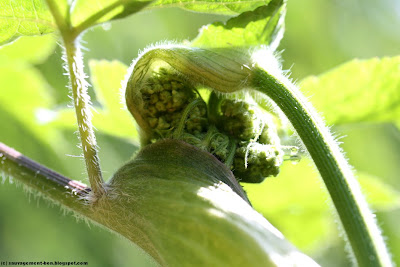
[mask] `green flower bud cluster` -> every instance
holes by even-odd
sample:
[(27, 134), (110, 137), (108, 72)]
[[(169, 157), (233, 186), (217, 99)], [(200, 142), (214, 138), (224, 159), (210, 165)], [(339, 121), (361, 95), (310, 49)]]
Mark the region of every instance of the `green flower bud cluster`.
[(283, 152), (281, 148), (279, 137), (271, 114), (262, 111), (255, 105), (249, 103), (244, 100), (240, 100), (222, 99), (220, 106), (220, 115), (218, 119), (218, 124), (221, 131), (231, 136), (236, 142), (236, 149), (234, 158), (232, 164), (233, 171), (238, 180), (250, 183), (259, 183), (269, 176), (276, 176), (279, 172), (279, 167), (282, 163), (283, 159)]
[(282, 162), (282, 153), (280, 149), (274, 146), (270, 145), (265, 145), (257, 143), (248, 143), (248, 145), (237, 148), (235, 156), (233, 163), (233, 171), (235, 175), (240, 181), (244, 181), (250, 183), (259, 183), (263, 181), (266, 177), (271, 176), (276, 176), (279, 172), (279, 167)]
[(267, 176), (276, 176), (283, 159), (283, 154), (275, 125), (271, 114), (261, 111), (256, 104), (252, 104), (245, 100), (229, 99), (212, 93), (207, 105), (195, 88), (188, 83), (180, 76), (164, 68), (160, 68), (157, 72), (152, 73), (145, 81), (140, 91), (143, 107), (141, 111), (141, 116), (147, 123), (150, 129), (147, 133), (148, 140), (154, 142), (163, 138), (171, 138), (180, 139), (201, 149), (209, 152), (230, 167), (238, 180), (244, 182), (255, 183), (262, 182)]
[(227, 99), (223, 99), (220, 107), (222, 115), (221, 124), (221, 130), (231, 136), (239, 140), (245, 141), (247, 140), (256, 139), (260, 135), (263, 124), (261, 118), (259, 118), (254, 106), (244, 101)]
[[(153, 73), (151, 77), (147, 79), (146, 84), (141, 90), (141, 93), (143, 101), (143, 117), (148, 123), (154, 134), (153, 138), (158, 139), (156, 138), (168, 137), (172, 130), (176, 128), (180, 122), (184, 110), (190, 102), (199, 97), (194, 88), (185, 83), (184, 79), (175, 74), (171, 73), (166, 68), (161, 68), (158, 73)], [(202, 132), (205, 125), (204, 117), (206, 114), (206, 108), (201, 106), (196, 106), (191, 111), (187, 118), (186, 129), (188, 133), (195, 134)]]
[(230, 150), (228, 146), (232, 143), (231, 142), (230, 138), (226, 135), (221, 133), (216, 130), (215, 131), (215, 132), (211, 138), (209, 143), (208, 150), (211, 153), (221, 160), (221, 161), (226, 162), (228, 158)]

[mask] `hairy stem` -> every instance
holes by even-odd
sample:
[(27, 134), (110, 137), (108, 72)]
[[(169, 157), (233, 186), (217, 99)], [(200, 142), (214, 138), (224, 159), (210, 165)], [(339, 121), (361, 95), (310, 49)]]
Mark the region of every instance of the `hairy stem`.
[(84, 199), (88, 196), (90, 189), (85, 185), (77, 181), (69, 179), (24, 156), (20, 153), (0, 142), (0, 169), (5, 176), (11, 176), (30, 188), (38, 191), (44, 196), (49, 198), (81, 214), (87, 214), (89, 206), (86, 204)]
[[(97, 153), (97, 145), (96, 140), (91, 122), (90, 98), (87, 92), (88, 84), (86, 80), (85, 81), (86, 76), (83, 69), (83, 61), (79, 43), (79, 39), (74, 28), (71, 26), (69, 21), (62, 17), (57, 5), (53, 1), (47, 0), (46, 1), (59, 29), (64, 42), (65, 50), (65, 57), (71, 85), (73, 99), (79, 131), (81, 143), (87, 171), (93, 194), (97, 198), (104, 194), (105, 191), (103, 186), (104, 182), (102, 176), (99, 160)], [(69, 18), (69, 14), (66, 14), (67, 18)]]
[(351, 169), (334, 139), (318, 114), (308, 102), (298, 89), (284, 76), (276, 77), (272, 76), (262, 68), (256, 68), (254, 72), (254, 78), (253, 83), (257, 91), (259, 91), (267, 95), (275, 102), (288, 118), (299, 135), (316, 165), (324, 181), (341, 220), (348, 239), (350, 243), (359, 266), (392, 266), (391, 259), (384, 242), (383, 238), (372, 213), (369, 209), (367, 203), (362, 194), (358, 183), (355, 178)]
[(64, 39), (65, 45), (65, 50), (67, 65), (70, 77), (73, 99), (82, 147), (83, 153), (85, 159), (86, 167), (93, 193), (97, 197), (101, 196), (104, 192), (103, 182), (99, 159), (97, 153), (97, 145), (96, 140), (91, 122), (90, 100), (87, 91), (88, 84), (85, 79), (86, 77), (83, 70), (83, 65), (82, 54), (80, 49), (78, 40), (70, 40), (66, 38)]

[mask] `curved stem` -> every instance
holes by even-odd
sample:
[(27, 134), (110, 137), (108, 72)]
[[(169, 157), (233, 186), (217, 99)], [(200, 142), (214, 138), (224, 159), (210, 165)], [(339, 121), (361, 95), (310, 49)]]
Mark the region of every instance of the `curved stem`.
[(383, 238), (372, 213), (369, 209), (367, 203), (362, 194), (358, 183), (355, 178), (351, 169), (334, 139), (318, 114), (299, 90), (285, 76), (274, 77), (262, 68), (256, 68), (254, 71), (254, 76), (253, 84), (257, 91), (265, 94), (271, 98), (287, 116), (303, 142), (316, 165), (323, 179), (338, 213), (351, 246), (359, 266), (392, 266), (391, 259), (384, 242)]
[(173, 138), (178, 139), (180, 139), (181, 138), (185, 128), (187, 119), (188, 119), (189, 115), (195, 107), (201, 104), (202, 104), (206, 105), (204, 101), (200, 98), (197, 98), (190, 103), (187, 106), (184, 110), (180, 121), (177, 128), (173, 134)]

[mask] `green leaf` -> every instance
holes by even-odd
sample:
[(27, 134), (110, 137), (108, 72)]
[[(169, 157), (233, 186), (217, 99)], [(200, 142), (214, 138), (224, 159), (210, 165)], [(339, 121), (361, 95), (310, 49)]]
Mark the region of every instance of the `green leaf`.
[(0, 119), (1, 125), (0, 138), (1, 141), (20, 150), (39, 161), (48, 163), (49, 167), (64, 171), (64, 169), (55, 151), (63, 145), (58, 136), (51, 128), (41, 123), (45, 118), (43, 110), (50, 107), (53, 102), (51, 98), (47, 93), (48, 85), (39, 72), (29, 65), (20, 61), (16, 61), (4, 59), (0, 61)]
[(43, 0), (34, 0), (30, 1), (22, 0), (0, 0), (0, 45), (10, 42), (21, 36), (28, 36), (41, 35), (53, 32), (56, 28), (52, 16)]
[(98, 116), (94, 116), (94, 125), (99, 129), (110, 134), (131, 139), (137, 137), (134, 121), (131, 115), (126, 109), (124, 104), (125, 98), (121, 94), (121, 81), (123, 81), (127, 72), (128, 67), (119, 61), (108, 61), (104, 60), (100, 61), (92, 60), (89, 63), (91, 78), (94, 89), (95, 88), (97, 100), (101, 103), (103, 108)]
[(357, 124), (346, 124), (339, 127), (334, 127), (334, 131), (338, 136), (342, 136), (339, 141), (343, 142), (341, 146), (349, 160), (349, 163), (357, 170), (374, 177), (378, 177), (398, 191), (400, 191), (400, 184), (398, 180), (400, 169), (399, 161), (400, 163), (400, 130), (392, 123), (361, 123)]
[(53, 53), (56, 46), (56, 41), (53, 35), (48, 35), (40, 37), (36, 36), (25, 36), (21, 37), (17, 40), (10, 44), (0, 47), (0, 58), (4, 57), (10, 59), (17, 59), (25, 61), (34, 64), (38, 64), (42, 63)]
[(229, 15), (237, 15), (244, 12), (253, 10), (260, 6), (268, 4), (272, 0), (244, 0), (240, 1), (236, 0), (205, 0), (201, 1), (197, 0), (156, 0), (149, 8), (172, 7), (177, 7), (189, 10), (198, 12), (218, 14)]
[(120, 19), (137, 12), (141, 10), (151, 3), (152, 0), (147, 1), (125, 0), (78, 0), (74, 2), (74, 7), (71, 14), (71, 19), (72, 25), (79, 28), (79, 30), (83, 30), (92, 26), (100, 23), (105, 22), (116, 19)]
[(284, 19), (286, 11), (285, 1), (281, 0), (273, 0), (266, 5), (259, 7), (252, 11), (245, 12), (236, 17), (229, 19), (226, 23), (218, 22), (205, 26), (201, 30), (198, 36), (192, 42), (192, 46), (217, 47), (248, 46), (265, 45), (271, 45), (275, 49), (278, 45), (283, 35), (284, 27)]
[(1, 106), (17, 116), (22, 121), (28, 125), (33, 125), (36, 119), (36, 115), (33, 109), (37, 107), (47, 108), (51, 107), (53, 101), (47, 93), (48, 85), (39, 72), (27, 64), (21, 62), (17, 62), (10, 60), (4, 59), (0, 61), (0, 106)]
[[(124, 99), (121, 95), (121, 82), (124, 78), (127, 72), (127, 66), (116, 60), (112, 61), (100, 60), (102, 61), (92, 60), (89, 63), (92, 83), (95, 91), (97, 100), (99, 101), (101, 105), (93, 115), (93, 124), (100, 132), (119, 137), (131, 139), (136, 139), (138, 135), (136, 130), (134, 121), (130, 114), (125, 108), (123, 104)], [(59, 112), (56, 120), (51, 123), (55, 126), (70, 128), (75, 126), (75, 112), (71, 109), (64, 109)]]
[(388, 210), (396, 208), (400, 208), (400, 193), (392, 187), (385, 183), (380, 179), (363, 172), (358, 172), (358, 178), (364, 193), (368, 201), (372, 205), (373, 209), (381, 211)]
[(312, 96), (311, 101), (318, 111), (322, 111), (328, 124), (340, 124), (356, 122), (393, 122), (400, 126), (400, 56), (397, 57), (375, 58), (367, 60), (353, 60), (321, 75), (305, 78), (300, 84), (302, 91)]
[[(185, 0), (160, 0), (156, 1), (150, 0), (137, 1), (133, 0), (78, 0), (74, 2), (74, 7), (71, 14), (71, 21), (73, 26), (78, 28), (79, 32), (84, 30), (94, 25), (116, 19), (122, 18), (140, 11), (145, 8), (148, 9), (168, 7), (178, 7), (193, 11), (218, 14), (231, 15), (237, 15), (247, 11), (250, 11), (267, 4), (272, 0), (243, 0), (245, 1), (231, 0), (216, 1), (214, 0), (199, 1)], [(262, 13), (265, 11), (260, 11), (258, 12)]]

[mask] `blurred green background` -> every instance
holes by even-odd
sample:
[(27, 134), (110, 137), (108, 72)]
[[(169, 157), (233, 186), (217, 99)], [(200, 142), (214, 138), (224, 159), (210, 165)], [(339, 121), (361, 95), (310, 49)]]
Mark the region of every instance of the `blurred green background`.
[[(62, 67), (61, 52), (56, 36), (50, 35), (45, 37), (26, 37), (0, 49), (0, 140), (43, 164), (52, 168), (71, 178), (85, 181), (85, 169), (81, 158), (74, 124), (69, 112), (63, 110), (71, 103), (68, 97), (67, 80)], [(395, 0), (374, 1), (370, 0), (331, 1), (325, 0), (289, 0), (285, 35), (279, 48), (285, 69), (290, 69), (294, 80), (299, 81), (308, 75), (317, 75), (353, 58), (365, 58), (400, 55), (400, 2)], [(91, 82), (103, 95), (91, 93), (96, 111), (94, 124), (104, 116), (108, 116), (97, 132), (101, 161), (105, 177), (109, 177), (120, 166), (137, 150), (133, 119), (127, 127), (126, 120), (116, 121), (115, 116), (127, 116), (119, 103), (119, 81), (123, 72), (140, 50), (151, 44), (167, 41), (181, 41), (193, 39), (202, 25), (218, 20), (225, 21), (228, 17), (207, 15), (166, 8), (137, 14), (126, 19), (103, 25), (87, 32), (83, 38), (86, 71), (91, 78)], [(146, 256), (126, 240), (94, 225), (75, 218), (58, 207), (36, 197), (2, 177), (4, 182), (0, 187), (0, 260), (30, 260), (88, 261), (90, 266), (152, 266)], [(244, 186), (255, 207), (291, 241), (300, 249), (311, 256), (324, 266), (350, 266), (337, 229), (337, 219), (333, 214), (329, 198), (310, 160), (304, 158), (298, 165), (286, 162), (279, 177), (266, 180), (262, 185)], [(386, 236), (395, 262), (400, 266), (400, 229), (397, 224), (400, 219), (399, 183), (400, 165), (400, 132), (393, 124), (361, 123), (344, 124), (334, 128), (351, 163), (357, 171), (367, 196), (371, 200), (373, 209), (377, 211), (377, 219)], [(55, 117), (61, 109), (61, 119)], [(117, 60), (124, 64), (108, 61)]]

